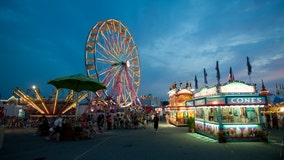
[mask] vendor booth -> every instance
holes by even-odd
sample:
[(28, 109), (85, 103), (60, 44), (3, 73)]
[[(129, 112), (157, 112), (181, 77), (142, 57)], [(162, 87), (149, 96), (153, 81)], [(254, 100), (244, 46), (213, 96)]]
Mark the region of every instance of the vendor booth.
[(195, 108), (195, 131), (206, 136), (223, 141), (261, 141), (262, 125), (261, 118), (260, 109), (266, 105), (267, 105), (267, 97), (258, 95), (256, 91), (256, 86), (239, 81), (234, 81), (232, 82), (226, 83), (223, 85), (218, 85), (211, 87), (203, 87), (199, 92), (194, 95), (195, 99), (190, 101), (186, 101), (186, 106)]
[(187, 89), (183, 89), (176, 91), (174, 89), (167, 93), (169, 93), (169, 105), (165, 110), (168, 115), (169, 120), (168, 118), (169, 123), (174, 125), (177, 126), (187, 126), (187, 119), (190, 117), (194, 117), (194, 108), (187, 107), (185, 106), (185, 102), (193, 99), (193, 92)]

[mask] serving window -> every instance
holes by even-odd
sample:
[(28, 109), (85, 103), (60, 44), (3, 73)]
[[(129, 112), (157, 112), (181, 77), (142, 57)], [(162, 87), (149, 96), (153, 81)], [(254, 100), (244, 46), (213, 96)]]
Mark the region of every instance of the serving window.
[(199, 120), (203, 121), (205, 116), (205, 114), (204, 110), (206, 110), (206, 108), (196, 108), (195, 112), (195, 116), (197, 120)]
[(196, 119), (203, 121), (210, 122), (218, 122), (218, 108), (214, 107), (210, 108), (211, 107), (206, 108), (208, 107), (204, 108), (196, 108), (196, 113), (195, 111), (196, 117)]
[(218, 122), (218, 108), (214, 107), (215, 108), (209, 108), (207, 109), (208, 117), (207, 115), (205, 120), (207, 121), (214, 122)]
[[(259, 116), (259, 108), (257, 107), (221, 107), (220, 110), (220, 116), (222, 120), (222, 123), (233, 124), (253, 124), (260, 123)], [(199, 107), (201, 108), (196, 108), (195, 112), (196, 118), (197, 120), (202, 121), (215, 123), (218, 122), (218, 108), (216, 107)]]
[(260, 123), (259, 116), (259, 108), (255, 107), (222, 107), (221, 110), (222, 123), (238, 124), (242, 124), (247, 123), (245, 124), (253, 123), (251, 124)]

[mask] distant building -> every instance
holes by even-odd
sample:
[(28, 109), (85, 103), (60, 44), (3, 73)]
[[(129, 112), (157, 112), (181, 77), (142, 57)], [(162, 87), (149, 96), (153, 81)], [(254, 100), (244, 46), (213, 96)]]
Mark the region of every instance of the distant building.
[(152, 110), (155, 110), (155, 108), (159, 108), (160, 106), (160, 98), (156, 97), (151, 94), (147, 94), (149, 95), (143, 95), (139, 97), (141, 98), (139, 98), (142, 105), (142, 107), (152, 107)]
[(4, 107), (4, 116), (9, 116), (9, 117), (13, 116), (18, 117), (24, 117), (25, 115), (25, 111), (24, 111), (26, 107), (27, 106), (22, 105), (18, 105), (18, 98), (16, 98), (13, 96), (11, 97), (7, 100), (0, 100), (0, 107)]

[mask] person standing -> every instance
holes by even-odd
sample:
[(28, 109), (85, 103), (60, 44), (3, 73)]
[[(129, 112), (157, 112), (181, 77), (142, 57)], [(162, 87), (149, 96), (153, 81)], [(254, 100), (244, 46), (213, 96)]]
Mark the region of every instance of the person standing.
[(159, 119), (157, 115), (158, 114), (156, 114), (153, 119), (154, 125), (154, 129), (157, 134), (159, 123)]
[(166, 113), (166, 116), (165, 116), (167, 124), (169, 124), (169, 115), (170, 114)]
[(104, 130), (104, 126), (106, 125), (104, 125), (105, 121), (105, 117), (104, 114), (101, 114), (101, 118), (100, 125), (101, 129)]
[(275, 112), (272, 116), (272, 120), (273, 128), (279, 129), (278, 122), (278, 118), (276, 113)]
[(267, 124), (265, 115), (262, 113), (261, 116), (262, 120), (263, 128), (267, 128)]
[(112, 124), (113, 120), (111, 115), (108, 115), (107, 118), (107, 129), (110, 130), (112, 129)]
[(146, 129), (147, 123), (146, 115), (144, 115), (143, 114), (142, 119), (143, 128)]
[(88, 138), (92, 137), (91, 136), (91, 132), (89, 128), (89, 126), (87, 120), (88, 119), (84, 119), (81, 123), (81, 127), (83, 132), (86, 133)]
[(272, 128), (271, 125), (271, 118), (269, 113), (267, 114), (266, 115), (266, 119), (267, 125), (267, 129), (271, 129)]
[(98, 115), (97, 118), (97, 126), (100, 132), (102, 130), (101, 127), (101, 123), (102, 119), (101, 115)]
[(46, 135), (44, 136), (48, 135), (49, 129), (49, 123), (47, 118), (44, 114), (43, 116), (39, 118), (39, 124), (38, 128), (36, 132), (36, 135)]

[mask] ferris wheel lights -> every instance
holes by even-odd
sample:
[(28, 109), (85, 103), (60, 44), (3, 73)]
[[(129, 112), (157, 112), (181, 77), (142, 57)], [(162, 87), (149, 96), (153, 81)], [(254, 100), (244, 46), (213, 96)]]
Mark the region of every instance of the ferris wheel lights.
[(95, 45), (95, 42), (87, 42), (87, 46), (91, 47)]
[[(88, 76), (103, 82), (106, 85), (107, 89), (103, 91), (96, 91), (97, 96), (105, 97), (109, 98), (109, 104), (116, 104), (120, 106), (126, 107), (133, 103), (138, 91), (140, 82), (140, 63), (138, 51), (134, 39), (128, 29), (123, 23), (118, 20), (114, 19), (109, 19), (105, 21), (100, 21), (95, 24), (92, 28), (89, 33), (85, 47), (85, 65)], [(107, 96), (115, 96), (115, 100), (111, 99)]]
[(36, 86), (34, 85), (31, 87), (34, 89), (36, 89)]
[(92, 70), (95, 69), (95, 66), (90, 64), (87, 64), (86, 67), (88, 70)]
[(93, 29), (92, 28), (91, 33), (96, 34), (97, 34), (98, 30), (99, 29)]
[(90, 62), (89, 63), (93, 62), (94, 64), (94, 59), (92, 58), (86, 58), (86, 62)]

